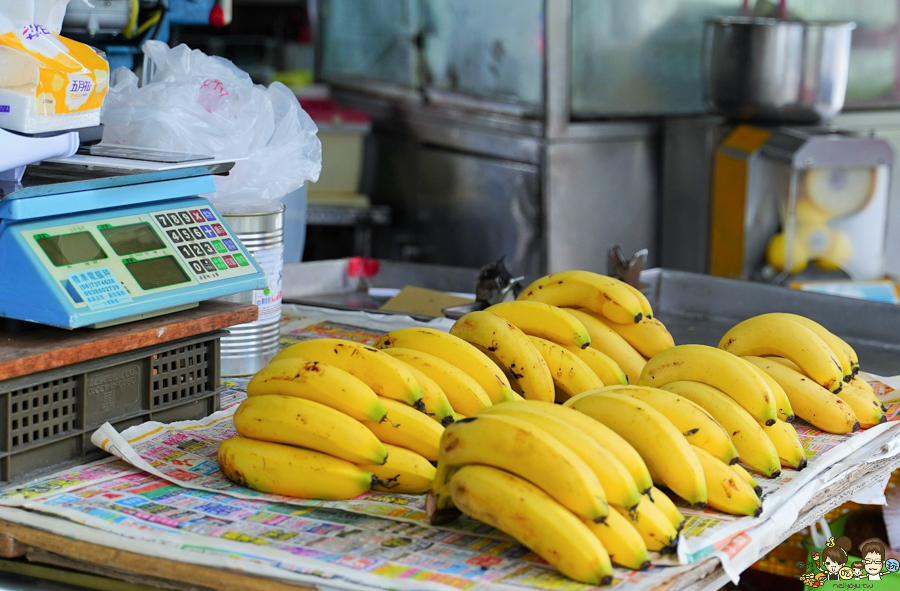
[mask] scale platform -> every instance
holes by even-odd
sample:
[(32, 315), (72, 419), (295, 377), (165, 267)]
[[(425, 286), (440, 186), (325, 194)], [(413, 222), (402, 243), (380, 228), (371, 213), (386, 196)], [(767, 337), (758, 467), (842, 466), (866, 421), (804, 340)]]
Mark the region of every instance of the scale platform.
[(215, 192), (213, 173), (229, 169), (226, 163), (209, 167), (191, 162), (179, 169), (145, 171), (57, 162), (28, 166), (21, 180), (0, 183), (0, 292), (0, 317), (68, 328), (107, 326), (194, 307), (198, 302), (266, 286), (266, 276), (211, 203), (198, 195)]

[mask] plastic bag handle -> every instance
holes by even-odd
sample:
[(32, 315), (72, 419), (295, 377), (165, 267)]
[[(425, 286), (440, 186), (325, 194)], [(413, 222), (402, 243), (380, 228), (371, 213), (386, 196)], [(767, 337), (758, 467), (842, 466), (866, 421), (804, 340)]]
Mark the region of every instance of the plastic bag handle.
[[(824, 548), (826, 543), (832, 536), (828, 522), (824, 517), (810, 526), (810, 535), (816, 548)], [(816, 526), (821, 527), (822, 533), (820, 534)]]

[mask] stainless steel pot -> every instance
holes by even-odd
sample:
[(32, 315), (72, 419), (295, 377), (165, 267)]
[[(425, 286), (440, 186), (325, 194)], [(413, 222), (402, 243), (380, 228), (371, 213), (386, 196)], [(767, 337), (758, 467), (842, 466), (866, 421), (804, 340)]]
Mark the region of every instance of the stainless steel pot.
[(747, 17), (725, 17), (706, 21), (704, 54), (705, 66), (705, 102), (708, 110), (737, 119), (778, 122), (813, 123), (830, 120), (841, 111), (846, 93), (852, 29), (856, 26), (849, 22), (809, 22)]

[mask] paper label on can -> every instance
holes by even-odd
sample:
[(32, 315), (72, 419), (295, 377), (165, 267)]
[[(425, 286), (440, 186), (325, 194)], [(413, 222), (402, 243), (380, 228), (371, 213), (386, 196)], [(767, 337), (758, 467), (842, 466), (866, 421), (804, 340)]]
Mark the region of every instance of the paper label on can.
[(284, 249), (281, 245), (275, 248), (259, 250), (252, 253), (254, 258), (266, 276), (268, 285), (266, 289), (253, 290), (253, 303), (258, 306), (260, 319), (265, 315), (274, 314), (280, 314), (282, 295)]

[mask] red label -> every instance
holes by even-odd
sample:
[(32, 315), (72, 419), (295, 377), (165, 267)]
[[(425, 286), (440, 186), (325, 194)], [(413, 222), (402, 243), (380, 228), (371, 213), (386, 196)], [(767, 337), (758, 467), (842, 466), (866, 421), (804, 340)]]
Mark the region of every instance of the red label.
[(203, 223), (206, 221), (204, 217), (199, 210), (192, 210), (189, 212), (193, 219), (198, 223)]
[(219, 224), (212, 224), (212, 227), (215, 232), (218, 236), (223, 236), (227, 235), (227, 233), (223, 226)]
[(238, 267), (238, 264), (231, 255), (226, 255), (222, 257), (227, 266), (231, 268), (234, 268)]

